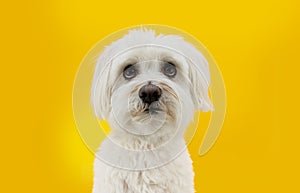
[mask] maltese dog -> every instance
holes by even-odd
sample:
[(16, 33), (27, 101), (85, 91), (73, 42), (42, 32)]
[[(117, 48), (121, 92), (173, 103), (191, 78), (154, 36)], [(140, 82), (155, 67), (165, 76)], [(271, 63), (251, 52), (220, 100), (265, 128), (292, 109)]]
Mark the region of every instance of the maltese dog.
[(185, 144), (184, 135), (185, 130), (194, 117), (194, 112), (198, 110), (205, 111), (212, 110), (212, 106), (208, 93), (210, 78), (208, 63), (200, 51), (181, 37), (176, 35), (170, 35), (156, 34), (154, 30), (148, 29), (135, 29), (105, 48), (97, 61), (92, 84), (91, 95), (92, 104), (95, 114), (98, 118), (107, 120), (112, 130), (101, 144), (94, 163), (94, 180), (93, 193), (194, 193), (194, 175), (191, 159)]

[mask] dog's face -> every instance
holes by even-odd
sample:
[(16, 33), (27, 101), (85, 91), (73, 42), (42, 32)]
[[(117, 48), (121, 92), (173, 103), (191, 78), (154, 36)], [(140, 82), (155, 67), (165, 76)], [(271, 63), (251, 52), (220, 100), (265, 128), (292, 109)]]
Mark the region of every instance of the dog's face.
[(146, 47), (134, 48), (122, 54), (112, 61), (111, 78), (112, 87), (111, 90), (112, 94), (111, 101), (112, 108), (110, 116), (111, 122), (119, 124), (115, 127), (124, 129), (136, 135), (148, 135), (152, 134), (165, 126), (173, 126), (175, 133), (175, 128), (180, 124), (182, 115), (183, 108), (186, 107), (187, 114), (193, 113), (193, 102), (190, 93), (188, 74), (188, 65), (182, 56), (173, 53), (165, 48), (153, 47)]
[[(151, 43), (140, 45), (140, 42), (130, 42), (124, 38), (112, 44), (100, 58), (99, 58), (94, 77), (92, 91), (92, 101), (95, 112), (99, 118), (108, 119), (112, 129), (128, 132), (134, 135), (152, 135), (159, 132), (161, 135), (178, 134), (182, 135), (186, 126), (193, 118), (193, 114), (196, 109), (208, 110), (211, 108), (208, 96), (208, 81), (205, 75), (207, 69), (202, 69), (198, 67), (193, 60), (199, 61), (204, 58), (195, 48), (181, 39), (174, 38), (173, 41), (178, 41), (175, 47), (168, 46), (168, 42), (160, 42), (156, 45)], [(192, 52), (195, 58), (189, 58), (181, 51), (182, 47), (187, 47), (186, 52)], [(138, 35), (147, 35), (148, 32), (140, 31)], [(129, 46), (120, 49), (122, 42)], [(174, 43), (170, 37), (169, 44)]]

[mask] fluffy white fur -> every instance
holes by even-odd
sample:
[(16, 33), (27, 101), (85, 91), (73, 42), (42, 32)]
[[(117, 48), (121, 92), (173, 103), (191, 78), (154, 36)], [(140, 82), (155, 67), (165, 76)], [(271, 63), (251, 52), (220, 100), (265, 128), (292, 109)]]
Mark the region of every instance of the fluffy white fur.
[[(193, 114), (195, 110), (207, 111), (213, 109), (208, 94), (208, 87), (210, 79), (208, 65), (202, 54), (192, 45), (179, 36), (173, 35), (156, 35), (153, 30), (140, 29), (128, 31), (129, 33), (106, 48), (98, 59), (93, 79), (91, 97), (93, 107), (96, 115), (101, 119), (107, 119), (112, 130), (108, 137), (103, 141), (96, 156), (94, 167), (94, 182), (93, 193), (194, 193), (194, 188), (192, 163), (183, 138), (184, 132), (189, 122), (193, 120)], [(152, 103), (148, 108), (159, 109), (154, 113), (150, 111), (145, 111), (146, 106), (139, 97), (138, 91), (145, 85), (150, 82), (162, 89), (162, 94), (158, 101)], [(176, 66), (177, 74), (171, 79), (162, 73), (162, 65), (167, 62), (171, 62)], [(137, 76), (127, 81), (123, 76), (123, 69), (129, 64), (134, 64), (138, 70)]]

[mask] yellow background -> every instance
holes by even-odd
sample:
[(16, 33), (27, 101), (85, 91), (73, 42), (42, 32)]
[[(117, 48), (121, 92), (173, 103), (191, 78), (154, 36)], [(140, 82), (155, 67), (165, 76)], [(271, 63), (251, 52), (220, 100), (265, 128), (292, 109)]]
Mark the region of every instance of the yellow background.
[(72, 87), (76, 71), (83, 57), (95, 43), (109, 34), (124, 27), (146, 23), (170, 25), (191, 33), (203, 43), (215, 58), (223, 74), (227, 92), (227, 114), (221, 135), (212, 150), (202, 158), (197, 155), (203, 131), (200, 131), (189, 146), (192, 156), (196, 173), (196, 188), (198, 192), (207, 193), (225, 192), (242, 193), (300, 192), (299, 181), (299, 147), (299, 73), (300, 29), (299, 0), (271, 1), (254, 0), (250, 1), (233, 0), (219, 1), (210, 0), (204, 1), (104, 1), (61, 1), (36, 1), (2, 1), (0, 9), (1, 57), (0, 83), (1, 89), (1, 131), (0, 192), (9, 192), (76, 193), (91, 192), (92, 184), (92, 170), (93, 156), (82, 141), (76, 129), (72, 113)]

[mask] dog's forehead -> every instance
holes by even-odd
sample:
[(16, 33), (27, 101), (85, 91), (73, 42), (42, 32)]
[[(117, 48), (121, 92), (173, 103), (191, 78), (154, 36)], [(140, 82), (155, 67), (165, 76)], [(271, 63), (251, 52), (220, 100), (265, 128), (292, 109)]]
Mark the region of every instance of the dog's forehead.
[(168, 61), (175, 62), (178, 66), (182, 66), (182, 68), (187, 68), (186, 63), (185, 57), (174, 50), (172, 50), (169, 48), (162, 47), (148, 46), (145, 46), (141, 47), (129, 49), (121, 53), (112, 60), (112, 65), (113, 63), (112, 70), (116, 71), (121, 68), (124, 68), (126, 65), (131, 64), (141, 63), (149, 61)]

